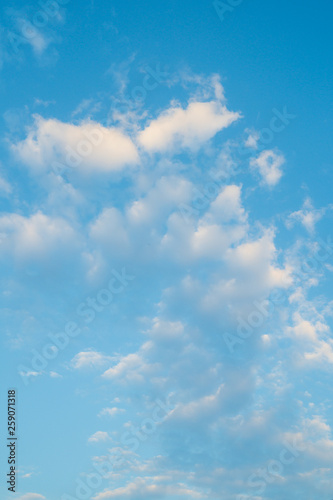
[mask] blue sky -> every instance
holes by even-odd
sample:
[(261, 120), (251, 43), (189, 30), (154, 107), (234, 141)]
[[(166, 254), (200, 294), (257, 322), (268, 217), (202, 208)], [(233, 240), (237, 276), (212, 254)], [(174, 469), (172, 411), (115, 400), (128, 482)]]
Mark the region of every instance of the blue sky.
[(6, 490), (7, 450), (1, 446), (2, 498), (20, 500), (145, 499), (274, 500), (279, 499), (332, 500), (333, 417), (331, 380), (333, 360), (331, 274), (333, 270), (332, 201), (332, 4), (317, 6), (301, 2), (225, 1), (140, 2), (48, 1), (29, 4), (18, 1), (1, 8), (1, 128), (0, 157), (1, 363), (4, 383), (0, 405), (5, 439), (7, 388), (17, 389), (18, 452), (17, 493)]

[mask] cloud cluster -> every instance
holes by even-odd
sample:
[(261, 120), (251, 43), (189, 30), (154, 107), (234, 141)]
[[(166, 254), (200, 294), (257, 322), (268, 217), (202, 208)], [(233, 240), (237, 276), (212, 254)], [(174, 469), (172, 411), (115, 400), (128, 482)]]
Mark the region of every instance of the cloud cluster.
[[(235, 498), (242, 493), (256, 498), (283, 498), (275, 483), (296, 490), (302, 480), (315, 498), (315, 488), (309, 484), (315, 476), (321, 485), (327, 481), (326, 469), (332, 457), (332, 433), (324, 408), (315, 397), (317, 380), (310, 377), (313, 369), (331, 372), (333, 357), (330, 322), (332, 307), (323, 296), (316, 300), (311, 294), (330, 265), (318, 256), (316, 272), (299, 272), (304, 259), (317, 245), (289, 241), (280, 231), (281, 218), (262, 217), (256, 189), (247, 186), (249, 169), (270, 197), (287, 169), (285, 156), (276, 149), (257, 150), (257, 134), (250, 135), (246, 145), (254, 151), (239, 179), (227, 151), (234, 141), (223, 144), (223, 132), (242, 117), (240, 113), (229, 111), (218, 78), (210, 79), (209, 85), (197, 76), (198, 90), (184, 102), (174, 101), (151, 117), (146, 112), (127, 127), (130, 115), (119, 125), (87, 120), (70, 123), (38, 115), (22, 140), (11, 139), (12, 152), (29, 168), (29, 176), (40, 189), (36, 203), (0, 215), (0, 255), (19, 267), (20, 288), (6, 282), (9, 295), (23, 289), (22, 270), (40, 270), (43, 293), (51, 284), (44, 279), (43, 270), (51, 268), (52, 288), (58, 278), (71, 296), (81, 297), (103, 287), (111, 269), (127, 267), (137, 278), (117, 303), (105, 306), (95, 322), (89, 324), (64, 356), (62, 378), (53, 370), (48, 374), (60, 384), (69, 379), (75, 384), (85, 373), (94, 374), (93, 403), (96, 407), (96, 427), (85, 435), (89, 443), (109, 452), (110, 443), (125, 456), (125, 467), (118, 467), (95, 494), (95, 500), (111, 498)], [(272, 460), (297, 442), (302, 450), (291, 467), (266, 484), (264, 493), (257, 493), (248, 477), (270, 470)], [(287, 216), (287, 228), (299, 221), (313, 238), (317, 222), (326, 214), (325, 210), (316, 210), (308, 200), (301, 209)], [(152, 433), (142, 434), (142, 422), (151, 420), (155, 400), (166, 400), (171, 395), (175, 404)], [(241, 348), (234, 354), (229, 351), (222, 335), (243, 333)], [(142, 447), (134, 451), (124, 447), (122, 436), (131, 431)], [(276, 307), (272, 294), (278, 291), (282, 298)], [(44, 373), (30, 373), (39, 381)], [(11, 186), (1, 183), (7, 195)], [(44, 498), (32, 493), (31, 500)]]
[(120, 171), (127, 167), (138, 166), (145, 158), (145, 153), (178, 154), (184, 151), (197, 151), (211, 140), (219, 132), (227, 128), (241, 117), (240, 112), (232, 112), (227, 109), (222, 86), (216, 79), (215, 83), (211, 84), (211, 93), (216, 95), (193, 96), (185, 106), (173, 103), (154, 119), (147, 120), (141, 128), (136, 124), (130, 136), (121, 125), (107, 126), (91, 121), (82, 121), (78, 123), (68, 123), (52, 118), (46, 119), (39, 115), (34, 115), (34, 123), (28, 128), (26, 137), (21, 141), (13, 140), (10, 145), (13, 152), (22, 162), (37, 172), (52, 170), (59, 173), (75, 168), (80, 172), (103, 173)]

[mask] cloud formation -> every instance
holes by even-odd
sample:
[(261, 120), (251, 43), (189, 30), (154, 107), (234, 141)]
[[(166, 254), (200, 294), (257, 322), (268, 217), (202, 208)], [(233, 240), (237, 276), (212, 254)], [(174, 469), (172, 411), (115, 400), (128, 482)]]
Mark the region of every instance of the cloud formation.
[(212, 101), (210, 102), (190, 102), (185, 110), (178, 106), (170, 108), (161, 114), (157, 119), (153, 120), (139, 135), (138, 139), (141, 146), (149, 152), (164, 152), (184, 149), (196, 150), (206, 142), (212, 138), (218, 132), (229, 126), (241, 117), (239, 113), (230, 111), (218, 101)]
[(285, 162), (284, 156), (280, 153), (278, 153), (272, 150), (263, 150), (256, 158), (252, 158), (250, 162), (251, 167), (252, 167), (258, 171), (262, 179), (262, 183), (268, 187), (272, 187), (278, 184), (283, 174), (281, 167)]
[(45, 119), (35, 114), (33, 125), (29, 128), (27, 136), (24, 140), (12, 144), (12, 150), (20, 160), (36, 170), (50, 170), (61, 172), (65, 169), (76, 169), (88, 172), (112, 172), (120, 170), (127, 166), (136, 164), (139, 158), (136, 147), (130, 138), (121, 131), (113, 127), (108, 128), (94, 122), (84, 122), (78, 125), (70, 123), (65, 123), (55, 119)]

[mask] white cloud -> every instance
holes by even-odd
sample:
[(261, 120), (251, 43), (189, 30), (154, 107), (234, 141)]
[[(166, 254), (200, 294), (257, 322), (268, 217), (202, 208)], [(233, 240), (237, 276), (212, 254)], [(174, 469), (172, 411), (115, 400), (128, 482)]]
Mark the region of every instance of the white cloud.
[(228, 250), (226, 259), (232, 270), (236, 270), (243, 271), (243, 277), (248, 276), (252, 278), (256, 276), (256, 284), (261, 283), (269, 289), (277, 287), (288, 288), (292, 283), (291, 270), (290, 266), (278, 267), (274, 262), (277, 256), (277, 250), (274, 242), (275, 232), (268, 228), (260, 238), (242, 243), (236, 247)]
[(15, 499), (18, 500), (46, 500), (46, 497), (40, 494), (34, 493), (27, 493)]
[(104, 416), (110, 416), (112, 417), (121, 413), (124, 413), (125, 411), (124, 409), (116, 407), (111, 407), (113, 408), (104, 408), (98, 415), (99, 417)]
[(109, 440), (110, 438), (109, 434), (106, 432), (102, 431), (98, 431), (88, 438), (88, 442), (93, 443), (104, 442)]
[(247, 216), (241, 202), (241, 187), (236, 185), (229, 185), (222, 188), (216, 199), (211, 203), (208, 215), (209, 219), (216, 221), (214, 222), (224, 223), (233, 221), (239, 223), (246, 222)]
[(59, 164), (74, 169), (97, 172), (108, 172), (121, 170), (127, 165), (132, 165), (138, 163), (138, 154), (136, 148), (131, 139), (120, 130), (113, 128), (107, 128), (95, 122), (84, 122), (79, 125), (65, 123), (55, 119), (45, 119), (35, 114), (35, 123), (29, 130), (26, 138), (22, 141), (12, 145), (12, 149), (21, 160), (35, 170), (57, 169)]
[(281, 167), (285, 162), (284, 156), (282, 154), (274, 152), (273, 150), (265, 150), (259, 154), (256, 158), (251, 158), (250, 163), (251, 167), (257, 169), (262, 178), (262, 183), (270, 187), (274, 186), (278, 183), (282, 176), (282, 172)]
[(104, 372), (103, 377), (108, 379), (119, 378), (123, 381), (132, 382), (142, 382), (145, 376), (149, 375), (155, 369), (154, 365), (147, 363), (144, 357), (143, 353), (146, 347), (150, 346), (146, 343), (141, 350), (137, 353), (132, 353), (122, 357), (120, 361), (114, 366), (110, 368)]
[(113, 358), (104, 355), (98, 352), (89, 350), (87, 351), (83, 351), (74, 356), (71, 362), (71, 364), (74, 369), (97, 368), (103, 366)]
[(310, 234), (314, 234), (315, 230), (315, 226), (318, 221), (323, 217), (326, 211), (326, 208), (316, 209), (313, 206), (311, 199), (308, 198), (304, 201), (302, 209), (294, 212), (290, 214), (286, 222), (287, 228), (289, 229), (293, 227), (296, 221), (297, 222), (301, 223)]
[(308, 362), (314, 362), (320, 366), (327, 363), (332, 364), (333, 362), (333, 343), (330, 339), (327, 341), (319, 341), (317, 345), (313, 351), (304, 353), (304, 359)]
[(331, 333), (329, 325), (325, 323), (324, 315), (318, 311), (316, 305), (308, 301), (304, 297), (298, 307), (300, 309), (293, 313), (293, 326), (287, 326), (285, 330), (288, 337), (294, 341), (294, 358), (296, 365), (302, 368), (320, 367), (321, 369), (325, 369), (333, 363), (333, 342), (331, 338)]
[(297, 339), (309, 340), (316, 341), (317, 339), (316, 330), (314, 326), (308, 321), (302, 320), (304, 321), (300, 321), (297, 326), (293, 327), (288, 327), (288, 331), (294, 335)]
[(257, 149), (258, 147), (258, 142), (260, 137), (258, 132), (256, 130), (252, 130), (246, 129), (246, 131), (248, 134), (248, 136), (245, 142), (245, 147), (247, 147), (253, 149)]
[(68, 222), (61, 218), (57, 217), (50, 217), (38, 211), (36, 214), (26, 217), (16, 214), (8, 214), (0, 217), (0, 254), (8, 255), (21, 262), (30, 259), (39, 262), (43, 260), (52, 258), (56, 259), (57, 255), (66, 253), (71, 254), (74, 248), (77, 248), (78, 238), (75, 232)]
[(247, 241), (232, 249), (229, 249), (229, 253), (228, 257), (229, 263), (235, 267), (247, 269), (251, 269), (255, 268), (256, 270), (266, 262), (270, 262), (276, 253), (276, 248), (274, 244), (274, 232), (271, 230), (267, 230), (262, 237), (248, 241)]
[(192, 401), (188, 403), (181, 403), (168, 415), (168, 419), (184, 419), (187, 421), (191, 421), (201, 418), (206, 417), (213, 418), (222, 413), (224, 398), (223, 392), (224, 384), (222, 384), (217, 390), (216, 392), (202, 397), (197, 400)]
[(91, 224), (89, 230), (89, 235), (97, 250), (96, 258), (106, 259), (115, 258), (133, 258), (148, 261), (159, 257), (159, 247), (162, 236), (161, 232), (168, 215), (176, 210), (181, 202), (189, 202), (192, 192), (192, 184), (181, 176), (163, 176), (154, 183), (149, 182), (149, 187), (145, 187), (143, 195), (137, 197), (122, 210), (112, 207), (105, 208)]
[(12, 190), (11, 186), (4, 178), (0, 177), (0, 194), (1, 192), (8, 195), (9, 194), (13, 191)]
[(186, 109), (176, 106), (169, 109), (163, 113), (156, 119), (151, 122), (138, 136), (139, 142), (143, 148), (150, 152), (164, 152), (179, 148), (187, 148), (191, 150), (196, 150), (207, 141), (211, 139), (216, 133), (225, 128), (235, 121), (240, 118), (240, 114), (230, 111), (218, 101), (212, 101), (208, 102), (190, 102)]
[(331, 429), (329, 425), (324, 421), (321, 415), (314, 415), (310, 418), (306, 418), (304, 421), (304, 426), (306, 429), (307, 435), (308, 435), (313, 438), (330, 437), (331, 433)]
[(246, 318), (255, 308), (254, 301), (261, 301), (269, 296), (270, 292), (275, 289), (288, 289), (293, 283), (291, 268), (287, 265), (277, 265), (277, 250), (274, 244), (274, 231), (266, 230), (263, 235), (259, 238), (243, 242), (227, 249), (223, 260), (225, 265), (222, 272), (213, 274), (208, 283), (197, 282), (189, 277), (184, 282), (182, 288), (184, 296), (193, 296), (193, 300), (197, 301), (197, 307), (209, 315), (213, 314), (225, 322), (230, 321), (232, 325), (238, 317)]
[(22, 377), (35, 377), (39, 376), (43, 374), (43, 372), (39, 371), (38, 372), (34, 371), (20, 371), (19, 374)]
[(212, 202), (208, 211), (200, 218), (196, 222), (187, 220), (179, 213), (174, 213), (169, 217), (167, 225), (168, 229), (161, 242), (161, 249), (166, 256), (182, 261), (186, 261), (201, 258), (206, 258), (222, 260), (228, 248), (245, 237), (248, 228), (247, 223), (247, 216), (241, 205), (240, 194), (240, 187), (233, 185), (222, 188), (216, 199)]
[(319, 341), (319, 337), (322, 333), (330, 331), (327, 325), (320, 321), (314, 323), (308, 320), (305, 320), (299, 312), (297, 312), (293, 315), (293, 319), (295, 324), (293, 327), (287, 327), (287, 333), (292, 337), (301, 341), (310, 341), (316, 343)]
[(138, 199), (131, 203), (127, 209), (127, 217), (130, 223), (134, 225), (145, 224), (152, 224), (168, 214), (173, 209), (177, 207), (181, 202), (185, 202), (190, 199), (192, 192), (192, 184), (187, 180), (178, 176), (162, 176), (148, 192), (145, 197)]
[(177, 497), (203, 498), (207, 497), (195, 489), (191, 489), (184, 484), (177, 484), (173, 485), (167, 484), (156, 484), (156, 482), (152, 484), (148, 483), (146, 478), (137, 478), (134, 482), (130, 483), (123, 487), (112, 489), (114, 490), (107, 490), (94, 496), (94, 500), (102, 500), (110, 498), (119, 498), (117, 499), (126, 498), (130, 499), (137, 498), (152, 498), (152, 499), (172, 497)]
[(126, 219), (118, 209), (112, 207), (110, 208), (105, 208), (95, 221), (91, 225), (89, 233), (91, 238), (101, 247), (105, 248), (109, 255), (110, 253), (122, 256), (127, 253), (130, 247), (130, 242), (128, 233), (126, 229)]
[(183, 323), (180, 321), (165, 321), (158, 317), (157, 317), (152, 320), (152, 325), (150, 329), (146, 332), (153, 340), (158, 341), (173, 341), (185, 337), (185, 331)]

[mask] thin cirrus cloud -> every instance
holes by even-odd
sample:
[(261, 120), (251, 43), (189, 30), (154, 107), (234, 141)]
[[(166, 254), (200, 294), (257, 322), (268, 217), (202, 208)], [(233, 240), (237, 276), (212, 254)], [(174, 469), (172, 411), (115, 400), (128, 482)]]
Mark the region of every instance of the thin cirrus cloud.
[(21, 161), (37, 171), (48, 169), (75, 168), (87, 171), (98, 171), (107, 172), (120, 170), (126, 166), (136, 164), (138, 160), (138, 152), (132, 140), (121, 131), (116, 128), (108, 128), (94, 122), (87, 122), (77, 125), (69, 123), (65, 123), (55, 119), (45, 119), (38, 115), (34, 115), (35, 120), (25, 139), (11, 146), (13, 152), (19, 157)]

